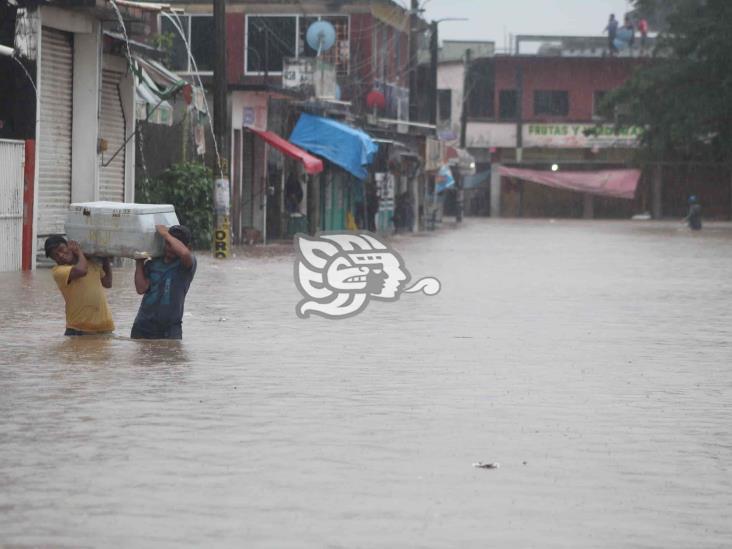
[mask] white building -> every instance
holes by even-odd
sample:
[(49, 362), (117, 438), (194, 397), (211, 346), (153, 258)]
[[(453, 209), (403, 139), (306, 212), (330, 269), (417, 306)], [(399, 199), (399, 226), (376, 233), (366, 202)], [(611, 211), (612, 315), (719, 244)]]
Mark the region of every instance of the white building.
[[(22, 149), (11, 145), (19, 140), (27, 142), (25, 150), (35, 154), (34, 174), (23, 181), (8, 177), (2, 180), (4, 196), (16, 196), (26, 186), (34, 190), (24, 195), (24, 219), (14, 217), (2, 231), (11, 236), (9, 244), (0, 243), (0, 261), (6, 271), (19, 269), (22, 255), (25, 268), (35, 268), (36, 258), (42, 256), (43, 242), (49, 234), (64, 233), (64, 221), (70, 203), (101, 200), (124, 202), (134, 202), (136, 91), (137, 75), (130, 68), (124, 43), (105, 30), (116, 27), (117, 12), (108, 0), (97, 0), (82, 7), (63, 0), (53, 0), (43, 5), (19, 0), (16, 14), (14, 44), (2, 44), (15, 49), (14, 56), (30, 69), (28, 74), (34, 78), (37, 92), (34, 123), (26, 124), (27, 131), (9, 129), (0, 116), (0, 127), (7, 128), (0, 136), (9, 139), (4, 145), (15, 154)], [(146, 5), (125, 0), (118, 0), (117, 4), (126, 26), (138, 25), (149, 15), (167, 8), (163, 5)], [(0, 80), (25, 79), (18, 62), (0, 65)], [(32, 88), (28, 87), (31, 97), (18, 97), (17, 87), (6, 89), (3, 101), (8, 105), (19, 105), (32, 100)], [(17, 244), (21, 225), (32, 228), (32, 237), (27, 233), (19, 253)], [(13, 162), (32, 162), (31, 157)], [(2, 113), (7, 118), (12, 116), (8, 109)]]

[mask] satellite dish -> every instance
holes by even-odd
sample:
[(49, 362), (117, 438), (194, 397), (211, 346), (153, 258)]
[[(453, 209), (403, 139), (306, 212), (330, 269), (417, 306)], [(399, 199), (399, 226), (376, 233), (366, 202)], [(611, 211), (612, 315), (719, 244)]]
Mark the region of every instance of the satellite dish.
[(320, 54), (321, 52), (329, 50), (335, 44), (336, 36), (336, 32), (334, 26), (327, 21), (319, 20), (309, 26), (306, 35), (306, 40), (309, 46)]

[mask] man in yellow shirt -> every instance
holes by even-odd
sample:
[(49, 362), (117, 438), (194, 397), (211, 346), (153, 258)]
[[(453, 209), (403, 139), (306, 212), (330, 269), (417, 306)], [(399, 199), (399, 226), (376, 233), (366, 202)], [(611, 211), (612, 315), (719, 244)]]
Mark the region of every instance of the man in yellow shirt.
[(65, 299), (66, 321), (65, 335), (92, 335), (112, 332), (115, 327), (109, 309), (103, 288), (112, 288), (112, 273), (108, 258), (104, 258), (101, 265), (86, 257), (76, 242), (68, 241), (60, 235), (52, 235), (45, 242), (45, 254), (58, 264), (52, 269), (53, 277)]

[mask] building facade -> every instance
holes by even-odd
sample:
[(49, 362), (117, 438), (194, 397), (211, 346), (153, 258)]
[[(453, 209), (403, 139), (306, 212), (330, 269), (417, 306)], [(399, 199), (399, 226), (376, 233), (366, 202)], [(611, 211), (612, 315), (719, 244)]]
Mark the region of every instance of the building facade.
[[(598, 108), (605, 93), (620, 86), (637, 70), (641, 70), (648, 59), (634, 57), (572, 56), (546, 55), (539, 53), (531, 55), (498, 55), (472, 61), (467, 79), (470, 91), (465, 103), (465, 146), (476, 161), (478, 174), (484, 175), (479, 183), (480, 203), (489, 203), (481, 211), (496, 216), (538, 215), (557, 216), (629, 216), (634, 209), (642, 209), (650, 199), (642, 185), (639, 203), (617, 200), (591, 199), (578, 193), (550, 190), (531, 183), (502, 180), (499, 169), (502, 164), (515, 165), (542, 170), (591, 170), (624, 168), (631, 165), (638, 145), (639, 128), (615, 130), (615, 120), (602, 120)], [(455, 101), (448, 103), (446, 93), (461, 95), (462, 85), (457, 90), (460, 77), (465, 77), (465, 66), (462, 62), (444, 61), (439, 66), (439, 112), (450, 107), (450, 117), (440, 115), (442, 127), (454, 135), (462, 129), (462, 107), (456, 112)]]
[[(129, 55), (156, 50), (134, 40), (165, 6), (122, 1), (116, 11), (110, 3), (102, 0), (84, 3), (57, 0), (44, 3), (18, 1), (16, 6), (4, 6), (1, 42), (11, 54), (0, 58), (0, 138), (24, 143), (25, 176), (22, 182), (24, 209), (22, 244), (22, 268), (33, 269), (38, 259), (43, 260), (43, 242), (47, 235), (65, 232), (64, 223), (70, 203), (92, 201), (133, 202), (135, 189), (135, 132), (139, 98), (137, 91), (142, 68)], [(133, 40), (128, 44), (122, 33), (118, 17), (122, 19)], [(151, 82), (148, 91), (156, 85)]]
[[(239, 0), (227, 3), (226, 10), (229, 143), (225, 145), (231, 163), (229, 173), (232, 188), (231, 227), (234, 244), (286, 237), (306, 223), (310, 230), (334, 230), (365, 224), (367, 187), (377, 184), (376, 171), (402, 168), (405, 150), (419, 156), (424, 132), (406, 125), (409, 121), (410, 51), (410, 13), (392, 0), (326, 2), (317, 0), (270, 2)], [(327, 159), (322, 174), (306, 174), (301, 164), (264, 137), (267, 131), (287, 141), (302, 113), (321, 115), (364, 130), (380, 143), (380, 151), (366, 180), (361, 180)], [(174, 68), (183, 73), (195, 73), (210, 82), (213, 72), (213, 19), (210, 2), (175, 2), (185, 13), (181, 25), (187, 30), (197, 68), (185, 57), (182, 39), (174, 42)], [(321, 49), (308, 41), (308, 30), (323, 20), (334, 29), (334, 42)], [(379, 208), (392, 207), (401, 182), (398, 177), (396, 186), (381, 185), (379, 191), (385, 194)], [(402, 183), (416, 210), (422, 191), (409, 181)], [(300, 203), (293, 207), (287, 191), (299, 184), (302, 190)], [(162, 17), (159, 31), (170, 32), (173, 24)], [(392, 213), (383, 213), (384, 227), (392, 225)]]

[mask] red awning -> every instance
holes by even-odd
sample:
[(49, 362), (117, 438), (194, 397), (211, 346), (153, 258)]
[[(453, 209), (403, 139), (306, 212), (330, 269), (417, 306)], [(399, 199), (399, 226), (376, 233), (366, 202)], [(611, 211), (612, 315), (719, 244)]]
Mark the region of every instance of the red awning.
[(316, 157), (311, 155), (273, 132), (257, 130), (253, 128), (247, 128), (256, 134), (269, 144), (276, 148), (289, 157), (300, 161), (304, 167), (307, 174), (316, 174), (322, 172), (324, 168), (323, 161)]
[(641, 175), (641, 171), (632, 169), (618, 170), (592, 171), (578, 172), (559, 171), (555, 172), (514, 168), (502, 166), (498, 172), (503, 176), (512, 177), (552, 187), (611, 197), (627, 199), (633, 199)]

